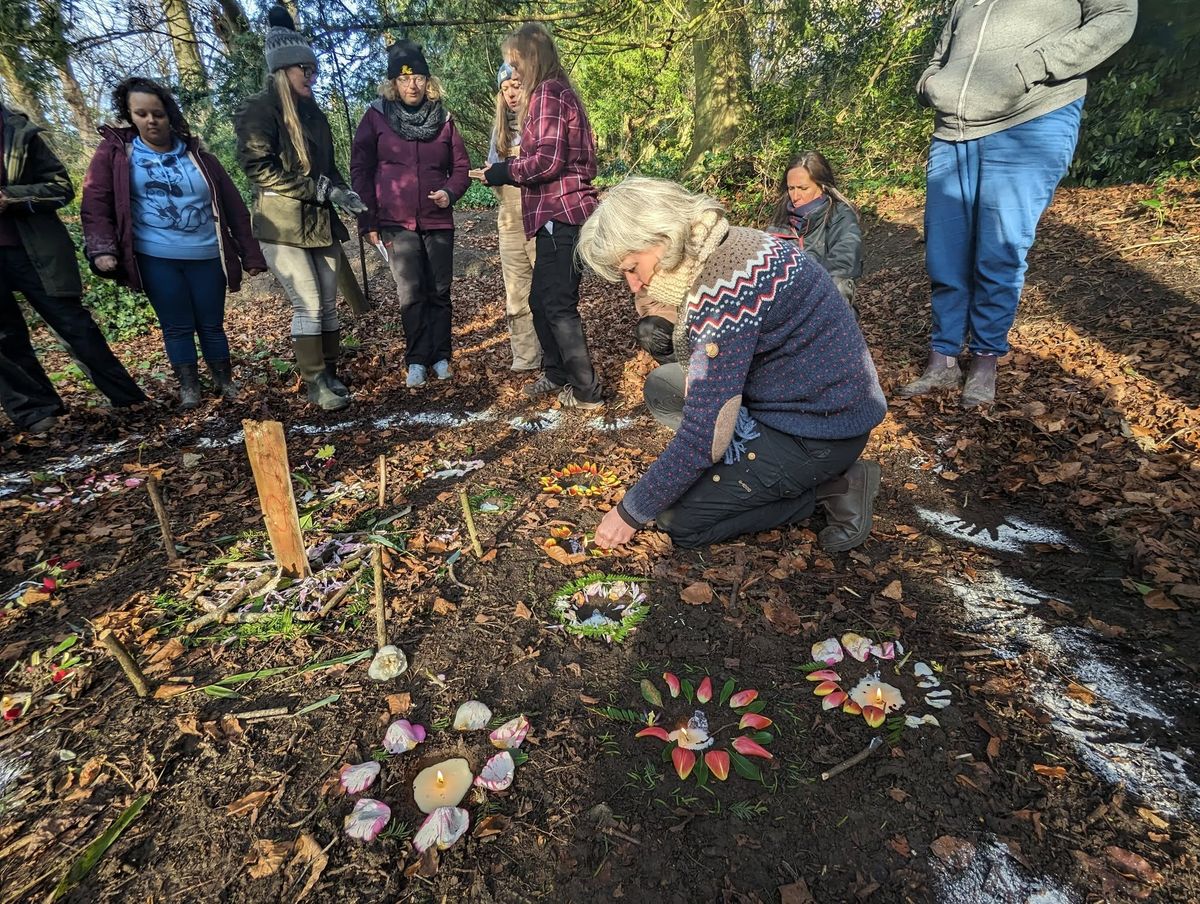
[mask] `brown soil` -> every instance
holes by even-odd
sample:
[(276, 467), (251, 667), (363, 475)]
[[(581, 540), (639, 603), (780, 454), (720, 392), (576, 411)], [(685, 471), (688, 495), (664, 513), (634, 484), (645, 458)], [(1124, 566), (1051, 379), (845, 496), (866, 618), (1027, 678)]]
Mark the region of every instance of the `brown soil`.
[[(37, 511), (29, 484), (0, 500), (5, 595), (51, 554), (82, 561), (53, 595), (0, 611), (0, 692), (38, 690), (28, 714), (0, 725), (0, 759), (27, 767), (0, 803), (1, 901), (43, 900), (71, 863), (140, 794), (147, 805), (67, 901), (295, 901), (311, 872), (290, 850), (306, 834), (329, 858), (306, 901), (358, 901), (1024, 901), (1037, 890), (1064, 889), (1062, 901), (1200, 900), (1197, 835), (1200, 732), (1194, 717), (1200, 513), (1197, 498), (1200, 184), (1184, 183), (1166, 190), (1164, 221), (1136, 203), (1151, 187), (1062, 191), (1043, 224), (997, 405), (983, 414), (963, 414), (950, 397), (895, 404), (869, 449), (886, 469), (872, 540), (851, 555), (825, 556), (814, 541), (821, 520), (697, 552), (674, 551), (664, 535), (645, 531), (625, 552), (563, 567), (540, 548), (553, 520), (590, 531), (621, 490), (589, 500), (539, 495), (538, 477), (573, 460), (597, 460), (630, 484), (667, 440), (640, 408), (640, 382), (652, 362), (632, 351), (632, 309), (624, 292), (586, 279), (582, 306), (598, 368), (611, 394), (606, 426), (524, 401), (508, 360), (494, 231), (487, 214), (464, 214), (457, 237), (472, 265), (456, 281), (456, 379), (413, 392), (403, 387), (399, 322), (384, 273), (372, 263), (377, 312), (348, 326), (360, 346), (347, 367), (356, 402), (329, 416), (308, 409), (289, 371), (285, 305), (267, 280), (256, 280), (230, 304), (229, 321), (244, 399), (175, 414), (156, 335), (118, 345), (118, 353), (160, 400), (150, 412), (117, 416), (100, 409), (85, 382), (67, 380), (62, 391), (76, 413), (48, 439), (0, 434), (0, 473), (47, 474), (79, 454), (101, 457), (66, 474), (75, 489), (89, 473), (160, 471), (186, 568), (169, 571), (144, 489), (130, 488), (85, 504)], [(373, 646), (367, 585), (310, 634), (239, 637), (213, 627), (192, 638), (180, 633), (188, 578), (262, 521), (242, 444), (203, 445), (232, 435), (244, 416), (328, 428), (289, 436), (291, 467), (318, 491), (339, 482), (366, 490), (316, 514), (313, 537), (375, 520), (376, 456), (387, 455), (390, 491), (382, 515), (412, 509), (393, 523), (407, 550), (389, 557), (386, 581), (391, 639), (409, 655), (410, 671), (386, 686), (367, 678), (366, 664), (256, 679), (225, 700), (199, 691), (140, 701), (94, 637), (111, 627), (133, 647), (157, 686), (198, 688), (252, 669), (305, 665)], [(396, 824), (418, 825), (408, 782), (435, 755), (461, 750), (453, 731), (433, 729), (473, 697), (504, 717), (525, 713), (534, 725), (512, 788), (472, 807), (471, 833), (434, 861), (417, 858), (403, 830), (363, 845), (341, 831), (352, 804), (335, 783), (339, 767), (369, 758), (398, 714), (431, 728), (426, 745), (388, 762), (368, 794), (391, 804)], [(655, 740), (633, 739), (637, 726), (597, 714), (598, 708), (645, 710), (638, 682), (665, 672), (757, 689), (775, 726), (763, 780), (679, 781)], [(874, 734), (862, 719), (822, 710), (803, 674), (812, 642), (847, 631), (900, 640), (915, 660), (936, 661), (953, 700), (935, 726), (903, 731), (873, 757), (824, 783), (819, 773), (862, 749)], [(861, 318), (888, 396), (921, 365), (928, 332), (928, 295), (919, 242), (920, 197), (881, 198), (869, 223), (870, 271), (859, 292)], [(1086, 714), (1130, 704), (1093, 666), (1104, 662), (1167, 718), (1133, 716), (1101, 738), (1179, 757), (1178, 799), (1114, 779), (1067, 734), (1040, 687), (1061, 687)], [(563, 583), (596, 569), (647, 577), (652, 613), (624, 645), (574, 639), (549, 627), (549, 599)], [(992, 593), (1005, 617), (982, 622), (953, 586), (984, 586), (993, 570), (1041, 591), (1041, 604)], [(31, 655), (75, 633), (84, 660), (58, 701)], [(476, 514), (485, 560), (471, 554), (456, 491), (511, 493), (516, 503), (501, 514)], [(444, 428), (431, 419), (337, 428), (358, 418), (489, 409), (498, 417)], [(478, 459), (487, 465), (460, 480), (420, 480), (417, 473), (441, 459)], [(337, 694), (339, 699), (298, 717), (246, 722), (228, 715), (279, 706), (295, 710)], [(1064, 533), (1004, 550), (993, 545), (1021, 522)], [(1058, 647), (1015, 635), (1031, 611)], [(936, 529), (922, 510), (961, 519), (959, 539)], [(707, 605), (683, 602), (680, 590), (700, 582), (713, 592)], [(66, 359), (41, 332), (49, 370), (63, 370)], [(975, 878), (996, 844), (1007, 865)], [(1084, 636), (1089, 654), (1072, 658), (1064, 638)], [(919, 696), (907, 675), (894, 679), (914, 704)], [(475, 738), (464, 751), (475, 761), (486, 754)]]

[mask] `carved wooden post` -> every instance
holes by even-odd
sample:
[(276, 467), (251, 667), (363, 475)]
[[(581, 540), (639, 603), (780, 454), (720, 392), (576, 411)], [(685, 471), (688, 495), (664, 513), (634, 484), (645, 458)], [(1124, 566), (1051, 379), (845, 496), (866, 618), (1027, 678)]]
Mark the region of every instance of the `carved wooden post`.
[(243, 420), (243, 427), (247, 451), (254, 477), (266, 526), (276, 561), (283, 573), (294, 578), (302, 578), (310, 575), (303, 537), (294, 496), (282, 423), (275, 421), (262, 422)]

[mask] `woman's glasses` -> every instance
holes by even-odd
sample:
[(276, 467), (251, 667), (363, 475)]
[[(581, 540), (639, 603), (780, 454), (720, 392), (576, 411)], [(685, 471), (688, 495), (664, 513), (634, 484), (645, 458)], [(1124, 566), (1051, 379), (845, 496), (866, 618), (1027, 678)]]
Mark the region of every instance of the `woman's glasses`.
[(310, 80), (318, 74), (318, 69), (315, 65), (307, 64), (299, 64), (299, 67), (306, 80)]
[(397, 78), (397, 81), (402, 85), (413, 85), (419, 87), (424, 86), (427, 81), (427, 77), (422, 75), (402, 75)]

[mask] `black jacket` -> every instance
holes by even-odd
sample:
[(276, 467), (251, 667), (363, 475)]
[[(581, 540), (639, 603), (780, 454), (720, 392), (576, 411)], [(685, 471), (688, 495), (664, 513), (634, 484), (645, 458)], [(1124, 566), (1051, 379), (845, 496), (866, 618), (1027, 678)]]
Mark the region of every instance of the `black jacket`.
[(775, 234), (797, 239), (808, 254), (819, 263), (836, 280), (856, 280), (861, 277), (863, 269), (862, 254), (862, 236), (856, 213), (847, 205), (827, 196), (826, 205), (809, 216), (805, 231), (800, 235), (786, 220), (772, 230)]
[(74, 188), (64, 166), (41, 136), (42, 129), (32, 124), (25, 115), (6, 108), (3, 112), (4, 191), (9, 200), (5, 211), (1, 215), (14, 221), (26, 253), (39, 277), (46, 293), (53, 297), (79, 297), (82, 292), (81, 278), (77, 264), (74, 244), (56, 212), (74, 198)]
[(309, 248), (327, 247), (335, 241), (345, 241), (350, 237), (328, 200), (328, 189), (349, 187), (336, 166), (332, 134), (327, 118), (313, 100), (297, 98), (296, 105), (307, 144), (310, 166), (308, 173), (302, 172), (285, 124), (279, 100), (273, 86), (250, 98), (235, 117), (238, 162), (254, 187), (252, 219), (254, 237), (260, 241)]

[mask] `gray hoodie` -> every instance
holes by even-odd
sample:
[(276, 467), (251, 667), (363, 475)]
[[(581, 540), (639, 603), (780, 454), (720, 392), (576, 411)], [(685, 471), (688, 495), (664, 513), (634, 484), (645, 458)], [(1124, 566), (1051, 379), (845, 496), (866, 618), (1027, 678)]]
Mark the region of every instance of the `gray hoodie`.
[(916, 87), (922, 104), (936, 109), (934, 136), (952, 142), (978, 138), (1024, 123), (1071, 103), (1087, 94), (1086, 73), (1124, 45), (1132, 35), (1137, 15), (1137, 0), (957, 0), (937, 43), (932, 59)]

